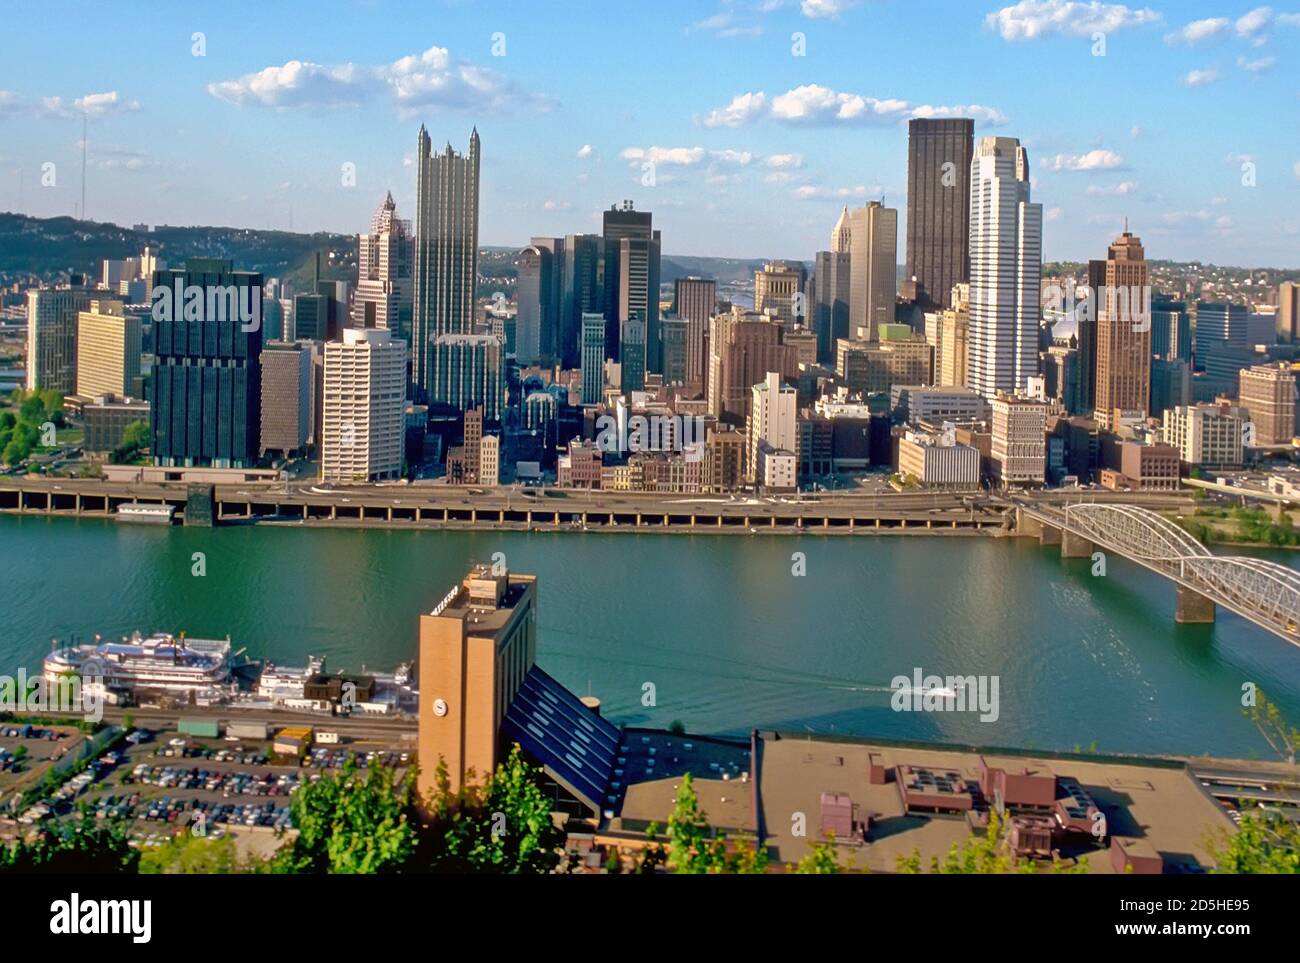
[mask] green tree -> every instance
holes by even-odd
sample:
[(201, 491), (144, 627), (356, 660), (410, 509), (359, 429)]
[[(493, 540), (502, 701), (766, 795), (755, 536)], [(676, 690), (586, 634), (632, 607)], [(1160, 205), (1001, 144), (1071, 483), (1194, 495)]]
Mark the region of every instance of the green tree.
[(1209, 841), (1209, 850), (1216, 863), (1215, 874), (1300, 874), (1300, 826), (1278, 811), (1258, 808), (1242, 812), (1239, 826), (1235, 832), (1222, 832)]
[(553, 872), (559, 864), (565, 835), (556, 825), (552, 816), (552, 804), (540, 787), (540, 770), (524, 761), (520, 747), (516, 743), (507, 758), (481, 787), (470, 778), (459, 794), (449, 792), (445, 768), (441, 763), (435, 779), (436, 791), (429, 807), (434, 817), (429, 840), (421, 844), (429, 846), (428, 861), (433, 870), (509, 874), (541, 874)]
[(141, 451), (149, 446), (150, 440), (149, 423), (143, 419), (139, 419), (128, 424), (124, 430), (121, 441), (112, 452), (110, 458), (113, 464), (124, 464), (133, 461)]
[(667, 864), (672, 871), (679, 874), (761, 874), (767, 871), (768, 852), (761, 844), (756, 846), (743, 839), (737, 841), (730, 851), (724, 834), (715, 833), (708, 823), (706, 813), (701, 809), (691, 774), (685, 773), (679, 785), (673, 810), (668, 821), (668, 836), (669, 842)]
[(810, 852), (800, 859), (797, 865), (790, 870), (797, 874), (840, 874), (846, 870), (839, 863), (833, 833), (830, 833), (826, 840), (813, 843)]
[(125, 828), (115, 821), (97, 823), (93, 816), (83, 812), (78, 820), (54, 826), (30, 840), (21, 840), (8, 847), (0, 845), (0, 873), (37, 874), (129, 873), (135, 870), (140, 855), (129, 844)]
[(1297, 758), (1297, 749), (1300, 745), (1300, 730), (1291, 725), (1283, 716), (1277, 705), (1268, 699), (1262, 690), (1256, 689), (1254, 704), (1245, 708), (1242, 713), (1254, 724), (1271, 748), (1290, 764), (1295, 766)]
[(304, 784), (294, 796), (290, 811), (299, 834), (293, 845), (278, 853), (273, 865), (276, 872), (305, 873), (377, 874), (400, 871), (412, 857), (417, 843), (414, 822), (414, 770), (408, 770), (401, 780), (395, 780), (393, 771), (374, 761), (363, 771), (350, 758), (337, 775), (324, 775), (318, 782)]

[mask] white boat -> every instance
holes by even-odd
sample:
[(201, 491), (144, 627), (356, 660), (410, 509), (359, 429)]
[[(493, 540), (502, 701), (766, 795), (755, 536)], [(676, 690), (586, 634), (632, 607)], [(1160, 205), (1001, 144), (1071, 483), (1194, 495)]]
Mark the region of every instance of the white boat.
[(96, 679), (105, 689), (129, 691), (144, 689), (209, 701), (224, 697), (233, 691), (231, 640), (192, 639), (159, 632), (144, 638), (137, 632), (117, 642), (97, 639), (93, 644), (56, 646), (44, 660), (43, 674), (48, 683), (57, 683), (64, 675), (73, 674)]

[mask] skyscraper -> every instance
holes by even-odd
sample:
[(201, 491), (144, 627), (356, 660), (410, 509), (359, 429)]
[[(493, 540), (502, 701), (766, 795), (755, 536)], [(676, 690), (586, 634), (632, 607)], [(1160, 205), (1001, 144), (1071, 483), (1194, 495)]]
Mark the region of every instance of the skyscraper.
[(126, 312), (120, 300), (91, 300), (87, 310), (77, 314), (77, 346), (76, 393), (85, 399), (110, 394), (120, 397), (135, 396), (133, 385), (140, 376), (141, 356), (141, 322), (138, 315)]
[(76, 340), (78, 312), (84, 310), (96, 294), (93, 289), (84, 287), (79, 277), (70, 287), (46, 288), (26, 292), (27, 306), (27, 361), (26, 386), (28, 390), (38, 388), (54, 390), (64, 394), (72, 394), (76, 389)]
[(539, 307), (538, 340), (539, 363), (552, 364), (560, 360), (562, 348), (562, 313), (565, 293), (566, 237), (533, 236), (530, 240), (530, 247), (537, 250), (542, 261), (540, 267), (538, 301)]
[(352, 322), (354, 327), (390, 329), (397, 338), (409, 338), (412, 307), (412, 278), (413, 240), (409, 221), (398, 220), (392, 195), (388, 193), (372, 218), (368, 233), (359, 235), (358, 266), (358, 282), (354, 301)]
[(598, 404), (601, 400), (603, 391), (605, 352), (605, 322), (603, 314), (596, 312), (584, 312), (581, 319), (582, 329), (581, 346), (581, 403), (586, 406)]
[(973, 119), (913, 119), (909, 123), (906, 276), (917, 282), (917, 299), (922, 310), (945, 309), (952, 287), (969, 279), (969, 217), (970, 183), (968, 176), (973, 152)]
[(1103, 292), (1099, 299), (1097, 317), (1097, 357), (1095, 418), (1102, 427), (1112, 431), (1117, 427), (1118, 412), (1137, 411), (1146, 412), (1150, 397), (1151, 345), (1151, 323), (1147, 264), (1140, 238), (1126, 231), (1110, 245), (1105, 266)]
[(286, 456), (304, 449), (310, 440), (313, 385), (313, 366), (311, 348), (305, 344), (272, 341), (265, 344), (260, 358), (262, 403), (260, 430), (260, 453), (273, 451)]
[(991, 401), (1001, 391), (1024, 390), (1028, 378), (1037, 373), (1040, 300), (1042, 205), (1030, 202), (1029, 164), (1026, 151), (1015, 138), (983, 137), (977, 145), (970, 172), (970, 336), (967, 384)]
[(342, 340), (326, 343), (324, 365), (322, 478), (335, 481), (368, 481), (397, 478), (401, 475), (405, 429), (404, 404), (405, 395), (406, 345), (388, 330), (348, 328), (342, 332)]
[(471, 134), (467, 156), (454, 152), (449, 143), (439, 155), (431, 154), (431, 140), (422, 124), (417, 137), (417, 202), (413, 267), (413, 298), (411, 356), (411, 376), (418, 395), (432, 401), (449, 401), (435, 393), (434, 384), (446, 384), (448, 379), (436, 377), (432, 369), (435, 360), (433, 341), (445, 335), (469, 335), (473, 329), (477, 263), (480, 143), (476, 128)]
[(830, 250), (818, 252), (815, 257), (810, 313), (812, 329), (817, 339), (817, 361), (822, 364), (833, 364), (836, 356), (836, 341), (850, 337), (849, 314), (851, 270), (851, 228), (847, 205), (842, 211), (831, 234)]
[(544, 354), (543, 346), (552, 328), (551, 317), (554, 309), (552, 285), (553, 277), (553, 258), (550, 249), (534, 245), (526, 248), (520, 253), (518, 261), (516, 330), (515, 328), (515, 355), (520, 366), (536, 365)]
[(486, 420), (494, 421), (501, 419), (505, 398), (504, 344), (496, 336), (489, 334), (445, 334), (438, 337), (432, 346), (431, 369), (433, 376), (429, 389), (430, 397), (463, 411), (482, 406)]
[(878, 340), (880, 326), (894, 322), (897, 285), (897, 210), (885, 207), (874, 200), (863, 207), (850, 212), (850, 290), (849, 313), (850, 337), (869, 341)]
[(1300, 284), (1293, 282), (1283, 282), (1279, 287), (1279, 296), (1277, 314), (1277, 335), (1279, 343), (1293, 343), (1300, 339)]
[(774, 261), (765, 263), (762, 269), (755, 272), (755, 294), (754, 309), (757, 313), (766, 315), (791, 325), (797, 323), (802, 325), (806, 322), (807, 310), (803, 302), (803, 292), (806, 282), (806, 270), (800, 262)]
[(618, 344), (623, 322), (635, 318), (643, 321), (647, 370), (657, 370), (659, 361), (658, 302), (660, 274), (660, 232), (652, 228), (652, 212), (637, 212), (630, 200), (625, 200), (622, 207), (613, 206), (603, 214), (604, 270), (604, 309), (607, 320), (607, 358), (622, 358)]
[(720, 421), (740, 427), (744, 425), (749, 412), (752, 386), (764, 380), (767, 372), (774, 371), (790, 381), (798, 378), (798, 354), (796, 349), (784, 343), (782, 326), (754, 314), (746, 314), (734, 306), (731, 313), (715, 315), (711, 320), (709, 341), (708, 412)]
[(686, 380), (690, 383), (703, 385), (707, 368), (706, 346), (709, 320), (716, 309), (717, 280), (694, 277), (676, 278), (675, 285), (674, 310), (677, 316), (686, 321)]
[(568, 235), (564, 238), (563, 261), (563, 278), (561, 286), (559, 316), (558, 349), (563, 365), (570, 368), (579, 366), (582, 362), (583, 314), (602, 312), (603, 293), (601, 271), (603, 244), (601, 236), (591, 234)]
[(230, 260), (190, 258), (184, 268), (155, 271), (153, 282), (153, 332), (155, 360), (151, 382), (151, 449), (156, 465), (174, 467), (249, 468), (258, 461), (261, 400), (260, 356), (262, 349), (261, 311), (262, 277), (258, 273), (235, 271)]

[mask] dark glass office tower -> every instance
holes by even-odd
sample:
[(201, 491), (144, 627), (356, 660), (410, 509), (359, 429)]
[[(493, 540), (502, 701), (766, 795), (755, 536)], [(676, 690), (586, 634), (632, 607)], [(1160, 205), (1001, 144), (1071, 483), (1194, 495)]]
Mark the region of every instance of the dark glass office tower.
[(973, 119), (913, 119), (909, 123), (906, 265), (907, 278), (916, 278), (918, 304), (927, 311), (950, 307), (951, 290), (955, 285), (969, 280), (969, 203), (970, 175), (973, 152)]
[(565, 368), (577, 368), (583, 361), (580, 345), (582, 337), (584, 315), (603, 312), (601, 266), (603, 243), (601, 236), (592, 234), (568, 235), (564, 238), (562, 282), (560, 290), (559, 321), (559, 352)]
[(647, 370), (656, 370), (659, 362), (659, 329), (660, 233), (652, 228), (652, 213), (635, 211), (631, 201), (624, 201), (622, 207), (613, 206), (603, 215), (603, 265), (604, 309), (607, 322), (607, 357), (617, 359), (623, 357), (618, 347), (622, 322), (636, 318), (644, 323)]
[(262, 275), (234, 270), (230, 260), (191, 258), (182, 269), (157, 270), (153, 276), (153, 327), (156, 357), (151, 384), (151, 446), (156, 465), (174, 467), (252, 468), (258, 462), (261, 407), (261, 355), (263, 340), (261, 321)]

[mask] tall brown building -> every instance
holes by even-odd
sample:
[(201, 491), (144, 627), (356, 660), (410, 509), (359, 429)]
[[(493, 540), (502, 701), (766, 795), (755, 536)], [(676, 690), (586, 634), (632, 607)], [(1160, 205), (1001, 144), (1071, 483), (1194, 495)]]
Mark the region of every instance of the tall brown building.
[(506, 711), (535, 661), (537, 588), (533, 576), (509, 574), (503, 567), (475, 566), (430, 613), (420, 616), (419, 667), (421, 698), (418, 713), (419, 739), (419, 792), (426, 798), (431, 794), (440, 762), (445, 765), (453, 792), (468, 782), (482, 783), (500, 761), (500, 730)]
[(684, 277), (675, 280), (675, 315), (687, 321), (686, 378), (688, 383), (703, 385), (706, 376), (707, 362), (707, 340), (709, 321), (716, 309), (717, 285), (716, 280), (693, 277)]
[(1241, 371), (1239, 378), (1239, 403), (1248, 410), (1251, 422), (1254, 426), (1253, 446), (1272, 446), (1289, 444), (1295, 434), (1296, 400), (1296, 376), (1289, 366), (1283, 365), (1256, 365)]
[(1095, 418), (1103, 428), (1114, 430), (1118, 411), (1146, 411), (1149, 404), (1152, 354), (1148, 291), (1148, 271), (1140, 238), (1126, 231), (1110, 245), (1108, 259), (1104, 262), (1103, 293), (1098, 297), (1097, 330)]
[(1276, 319), (1278, 342), (1283, 343), (1293, 343), (1300, 340), (1300, 284), (1293, 282), (1283, 282), (1279, 287), (1279, 299)]
[(970, 175), (973, 152), (973, 119), (914, 119), (909, 122), (906, 275), (917, 282), (917, 300), (924, 311), (950, 307), (947, 300), (953, 287), (969, 280), (969, 215)]
[(708, 411), (721, 422), (741, 426), (746, 423), (753, 385), (764, 381), (768, 371), (775, 371), (790, 380), (798, 380), (798, 348), (784, 344), (782, 325), (732, 307), (732, 313), (716, 315), (710, 323), (708, 391)]

